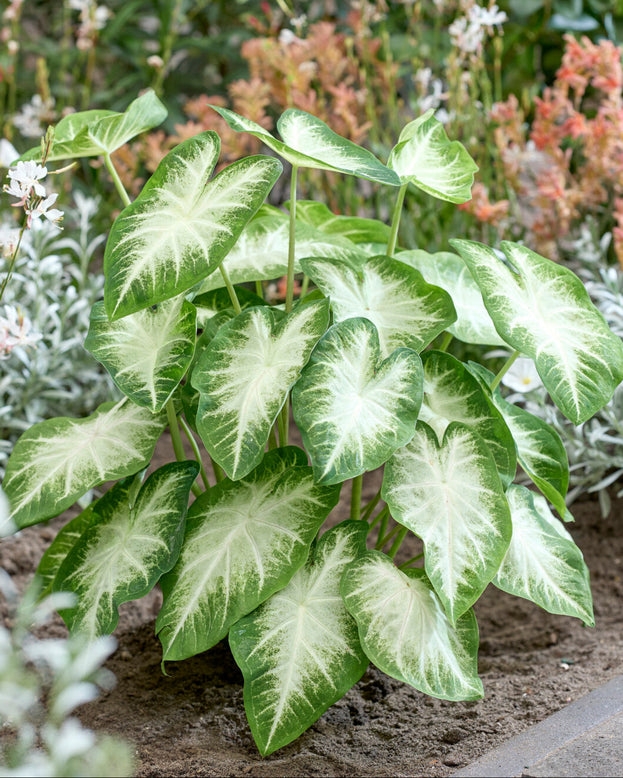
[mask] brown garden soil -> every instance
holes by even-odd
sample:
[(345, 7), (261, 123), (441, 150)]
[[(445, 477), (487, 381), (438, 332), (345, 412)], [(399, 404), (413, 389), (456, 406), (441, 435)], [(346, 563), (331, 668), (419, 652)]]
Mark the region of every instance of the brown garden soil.
[[(453, 703), (430, 698), (370, 666), (361, 681), (296, 741), (265, 759), (258, 754), (244, 715), (241, 673), (233, 661), (226, 641), (193, 659), (167, 665), (168, 677), (161, 674), (161, 647), (154, 634), (154, 623), (161, 599), (157, 589), (142, 600), (124, 605), (116, 635), (119, 648), (106, 664), (117, 676), (117, 687), (78, 711), (84, 726), (123, 737), (135, 744), (138, 776), (445, 776), (620, 673), (623, 666), (623, 500), (614, 500), (610, 517), (602, 520), (597, 501), (588, 500), (574, 504), (575, 525), (567, 525), (584, 554), (591, 572), (597, 627), (584, 629), (577, 619), (551, 615), (529, 602), (489, 587), (475, 607), (480, 629), (479, 669), (485, 688), (485, 698), (475, 702)], [(30, 580), (39, 559), (64, 521), (58, 519), (46, 526), (32, 527), (0, 543), (0, 562), (22, 589)], [(348, 516), (348, 494), (346, 488), (331, 523)], [(45, 628), (50, 637), (67, 633), (59, 617)], [(363, 496), (371, 497), (378, 486), (372, 475)], [(405, 560), (419, 549), (404, 545)]]

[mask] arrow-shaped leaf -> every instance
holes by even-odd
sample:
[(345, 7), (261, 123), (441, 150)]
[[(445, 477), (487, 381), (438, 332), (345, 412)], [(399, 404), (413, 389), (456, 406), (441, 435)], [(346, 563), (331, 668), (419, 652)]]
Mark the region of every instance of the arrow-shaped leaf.
[(194, 352), (197, 328), (196, 322), (197, 316), (195, 307), (180, 296), (112, 322), (108, 318), (102, 302), (95, 303), (91, 311), (90, 326), (84, 347), (107, 369), (116, 385), (137, 405), (146, 406), (154, 413), (161, 410), (182, 379), (191, 362)]
[(200, 393), (197, 428), (207, 449), (233, 481), (237, 480), (251, 471), (261, 461), (271, 428), (302, 368), (307, 362), (313, 348), (326, 329), (329, 321), (329, 304), (326, 299), (299, 307), (288, 316), (267, 306), (252, 308), (243, 312), (221, 328), (202, 355), (192, 375), (192, 384)]
[[(569, 467), (567, 454), (563, 442), (555, 429), (544, 420), (530, 413), (522, 407), (509, 403), (503, 398), (498, 387), (492, 394), (492, 400), (504, 418), (516, 444), (518, 461), (523, 470), (566, 521), (573, 520), (565, 504), (565, 498), (569, 482)], [(470, 362), (468, 368), (488, 391), (494, 375), (479, 364)]]
[(7, 465), (3, 487), (11, 503), (14, 520), (20, 528), (57, 515), (70, 506), (90, 489), (101, 483), (131, 475), (147, 466), (166, 423), (166, 417), (162, 414), (156, 415), (125, 400), (119, 403), (104, 403), (91, 415), (83, 419), (57, 418), (38, 423), (25, 432), (17, 442)]
[(205, 493), (193, 503), (188, 515), (186, 536), (176, 567), (160, 581), (165, 601), (155, 625), (163, 646), (163, 661), (180, 660), (209, 649), (225, 636), (232, 625), (286, 585), (307, 558), (310, 545), (324, 520), (339, 498), (339, 487), (323, 487), (315, 483), (304, 451), (291, 447), (269, 451), (260, 466), (244, 479), (234, 482), (225, 480)]
[(151, 590), (163, 573), (171, 569), (177, 558), (182, 541), (190, 488), (199, 471), (199, 465), (193, 461), (164, 465), (148, 478), (132, 504), (128, 502), (128, 491), (123, 484), (112, 488), (93, 510), (97, 518), (79, 538), (61, 566), (53, 584), (55, 591), (73, 591), (78, 597), (77, 607), (61, 613), (71, 631), (85, 634), (90, 640), (113, 631), (118, 621), (118, 605), (142, 597)]
[(230, 628), (229, 640), (233, 655), (245, 678), (244, 693), (245, 707), (252, 733), (262, 755), (267, 755), (295, 739), (361, 678), (369, 662), (360, 645), (356, 623), (346, 610), (340, 592), (340, 581), (346, 566), (364, 552), (368, 525), (359, 521), (347, 521), (326, 532), (311, 552), (308, 561), (293, 577), (288, 585)]
[(260, 125), (228, 109), (212, 105), (234, 131), (247, 132), (257, 137), (266, 145), (294, 166), (336, 171), (373, 181), (398, 186), (400, 182), (397, 175), (380, 162), (372, 153), (332, 131), (326, 123), (309, 113), (296, 109), (288, 109), (282, 114), (277, 123), (277, 127), (283, 141), (278, 140)]
[(387, 556), (377, 551), (369, 551), (348, 566), (343, 578), (341, 590), (347, 608), (358, 623), (360, 641), (368, 657), (384, 672), (432, 696), (450, 700), (473, 700), (483, 696), (482, 684), (477, 674), (478, 628), (473, 611), (469, 611), (459, 618), (455, 626), (450, 623), (423, 570), (417, 569), (398, 570)]
[(397, 259), (419, 270), (428, 283), (433, 284), (447, 291), (452, 299), (458, 319), (448, 327), (448, 331), (459, 340), (468, 343), (487, 345), (507, 345), (498, 333), (486, 308), (479, 288), (462, 258), (451, 252), (439, 252), (432, 254), (422, 250), (400, 251)]
[(435, 432), (423, 422), (418, 422), (415, 435), (409, 444), (395, 453), (385, 467), (382, 494), (394, 518), (423, 539), (425, 547), (425, 569), (450, 619), (455, 623), (479, 597), (495, 575), (508, 548), (511, 535), (511, 518), (497, 469), (487, 443), (473, 430), (461, 423), (452, 422), (447, 428), (440, 446)]
[(388, 357), (396, 348), (407, 347), (419, 352), (454, 321), (456, 316), (452, 301), (445, 291), (426, 282), (420, 272), (394, 259), (384, 256), (378, 256), (362, 261), (359, 271), (327, 259), (303, 259), (301, 265), (304, 271), (330, 299), (335, 322), (356, 317), (364, 317), (372, 321), (378, 332), (382, 357)]
[(515, 479), (517, 462), (515, 442), (500, 412), (491, 401), (489, 392), (483, 388), (478, 380), (470, 373), (465, 365), (449, 354), (437, 351), (427, 351), (422, 356), (424, 371), (424, 397), (419, 418), (435, 430), (440, 442), (446, 429), (451, 422), (458, 421), (476, 431), (486, 443), (495, 460), (502, 483), (507, 486)]
[(324, 483), (337, 483), (382, 465), (395, 450), (409, 441), (413, 435), (422, 397), (422, 362), (414, 350), (399, 348), (382, 362), (377, 330), (368, 319), (354, 318), (335, 324), (319, 342), (293, 391), (293, 410), (318, 481)]
[(506, 493), (511, 512), (513, 528), (511, 543), (494, 582), (501, 590), (530, 600), (552, 613), (579, 617), (587, 626), (594, 626), (594, 620), (588, 570), (580, 550), (562, 524), (551, 513), (544, 498), (519, 485), (512, 485)]
[(572, 422), (579, 425), (607, 403), (623, 377), (623, 343), (610, 330), (601, 314), (592, 303), (582, 282), (572, 271), (537, 254), (524, 246), (506, 241), (501, 245), (513, 269), (499, 259), (493, 250), (482, 244), (463, 239), (450, 242), (461, 254), (481, 289), (485, 304), (498, 331), (506, 342), (535, 361), (537, 371), (555, 403)]
[(426, 192), (440, 199), (455, 203), (462, 203), (471, 199), (471, 191), (477, 166), (463, 145), (457, 141), (449, 141), (443, 125), (434, 116), (433, 108), (410, 123), (402, 130), (397, 145), (393, 148), (388, 161), (388, 167), (397, 173), (402, 184), (411, 183)]
[[(134, 137), (162, 123), (167, 115), (167, 110), (153, 90), (147, 90), (144, 94), (135, 99), (122, 114), (105, 110), (92, 110), (71, 114), (60, 121), (56, 127), (52, 146), (46, 161), (56, 161), (109, 154), (122, 146)], [(41, 147), (36, 147), (23, 154), (22, 160), (41, 158)]]
[(258, 156), (246, 158), (224, 169), (212, 181), (208, 180), (218, 159), (221, 142), (215, 132), (205, 132), (181, 143), (164, 158), (135, 201), (124, 209), (113, 225), (108, 241), (104, 259), (106, 282), (104, 298), (108, 315), (113, 320), (180, 294), (214, 271), (234, 244), (244, 227), (260, 206), (281, 172), (279, 160)]
[[(232, 249), (227, 256), (227, 271), (233, 283), (245, 283), (250, 281), (274, 279), (286, 274), (288, 270), (289, 224), (287, 215), (278, 211), (264, 211), (249, 223)], [(360, 261), (362, 251), (354, 243), (339, 235), (330, 235), (306, 223), (297, 221), (295, 227), (295, 272), (301, 272), (300, 260), (304, 257), (329, 257), (337, 263), (346, 263), (356, 266)], [(220, 273), (213, 273), (200, 284), (198, 291), (202, 292), (225, 286)]]

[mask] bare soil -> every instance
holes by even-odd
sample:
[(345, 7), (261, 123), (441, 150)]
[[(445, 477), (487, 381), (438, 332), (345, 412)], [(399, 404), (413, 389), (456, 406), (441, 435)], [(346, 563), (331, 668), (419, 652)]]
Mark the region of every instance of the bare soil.
[[(78, 711), (85, 726), (127, 738), (136, 746), (137, 776), (445, 776), (617, 675), (623, 666), (623, 500), (614, 500), (610, 518), (602, 520), (597, 501), (587, 500), (573, 505), (576, 524), (568, 526), (585, 557), (591, 572), (597, 627), (584, 629), (578, 620), (549, 614), (533, 604), (489, 587), (475, 608), (480, 628), (479, 670), (486, 690), (483, 701), (454, 703), (432, 699), (370, 667), (360, 682), (295, 742), (264, 759), (257, 752), (244, 715), (241, 673), (233, 661), (226, 640), (205, 653), (180, 663), (168, 663), (166, 677), (160, 670), (161, 650), (154, 633), (154, 622), (161, 601), (158, 589), (141, 600), (123, 605), (117, 631), (118, 649), (106, 665), (117, 675), (117, 687)], [(32, 527), (0, 543), (0, 562), (22, 589), (31, 578), (42, 553), (73, 510), (46, 526)], [(348, 516), (348, 495), (346, 489), (332, 519), (332, 524)], [(67, 633), (59, 617), (45, 629), (51, 637)], [(378, 485), (378, 476), (365, 485), (364, 496), (371, 497)], [(418, 552), (414, 544), (401, 549), (405, 559)]]

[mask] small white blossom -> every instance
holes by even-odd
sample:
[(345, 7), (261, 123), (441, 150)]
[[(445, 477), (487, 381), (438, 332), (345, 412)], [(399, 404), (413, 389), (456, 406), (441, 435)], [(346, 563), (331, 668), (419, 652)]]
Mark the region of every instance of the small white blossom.
[(525, 393), (542, 386), (542, 382), (540, 377), (532, 360), (528, 358), (518, 358), (504, 375), (501, 380), (504, 385), (516, 392)]
[(507, 14), (499, 9), (497, 3), (488, 8), (475, 5), (471, 7), (469, 11), (470, 21), (475, 24), (478, 24), (480, 27), (490, 29), (495, 27), (501, 32), (501, 25), (508, 20)]
[(20, 200), (29, 196), (32, 192), (39, 197), (45, 197), (46, 193), (45, 188), (40, 182), (47, 174), (47, 168), (38, 164), (33, 161), (19, 161), (14, 168), (9, 169), (7, 174), (10, 181), (9, 185), (5, 187), (5, 191), (9, 194), (16, 197)]
[(452, 40), (453, 45), (463, 53), (469, 54), (477, 52), (482, 45), (485, 31), (478, 23), (472, 23), (465, 17), (459, 17), (449, 26), (448, 30)]
[(3, 225), (0, 229), (0, 255), (5, 258), (11, 257), (14, 253), (19, 241), (20, 230), (16, 228), (10, 228)]
[(5, 359), (9, 357), (14, 348), (19, 347), (23, 348), (35, 345), (42, 338), (41, 334), (31, 331), (31, 322), (19, 309), (9, 305), (4, 305), (4, 316), (0, 316), (0, 360)]
[(39, 137), (42, 133), (42, 123), (47, 123), (53, 118), (54, 98), (51, 97), (44, 101), (39, 94), (35, 94), (32, 98), (30, 102), (23, 105), (20, 112), (13, 117), (13, 124), (20, 132), (25, 137)]
[(43, 200), (42, 199), (32, 206), (26, 209), (28, 220), (27, 226), (30, 227), (33, 221), (42, 216), (51, 222), (58, 224), (62, 220), (64, 213), (58, 209), (54, 208), (50, 210), (50, 206), (54, 204), (58, 196), (55, 192)]
[(278, 40), (281, 45), (285, 46), (289, 46), (294, 43), (300, 40), (292, 30), (285, 28), (280, 31)]

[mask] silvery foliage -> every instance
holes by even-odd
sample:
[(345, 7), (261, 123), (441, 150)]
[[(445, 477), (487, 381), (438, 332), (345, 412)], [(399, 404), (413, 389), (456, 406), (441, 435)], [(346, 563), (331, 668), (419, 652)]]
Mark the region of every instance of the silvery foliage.
[(0, 589), (9, 606), (11, 629), (0, 625), (0, 727), (3, 735), (0, 750), (0, 776), (124, 776), (132, 774), (132, 758), (130, 749), (125, 743), (110, 737), (98, 737), (71, 715), (77, 707), (96, 698), (99, 693), (98, 687), (110, 688), (115, 677), (100, 665), (115, 649), (116, 641), (108, 635), (89, 644), (82, 639), (74, 637), (67, 639), (38, 639), (35, 629), (46, 624), (55, 610), (70, 605), (74, 598), (70, 593), (57, 592), (37, 603), (37, 589), (31, 588), (21, 601), (8, 575), (0, 570)]
[[(623, 477), (623, 386), (618, 386), (610, 402), (590, 420), (577, 426), (568, 421), (558, 409), (548, 401), (547, 393), (542, 387), (521, 397), (517, 396), (506, 399), (519, 400), (529, 412), (542, 418), (555, 428), (562, 439), (568, 454), (570, 467), (570, 488), (566, 503), (571, 504), (580, 494), (597, 492), (604, 518), (610, 512), (611, 504), (607, 488)], [(608, 266), (606, 256), (611, 239), (610, 232), (600, 237), (596, 232), (594, 225), (586, 224), (581, 227), (579, 235), (569, 246), (572, 261), (578, 263), (575, 268), (585, 284), (591, 298), (604, 317), (613, 332), (623, 339), (623, 275), (618, 267)], [(623, 496), (623, 487), (616, 495)]]
[(68, 209), (66, 230), (62, 232), (48, 222), (35, 224), (33, 229), (25, 233), (16, 263), (15, 271), (5, 291), (3, 303), (18, 306), (31, 321), (33, 331), (41, 333), (42, 339), (33, 348), (15, 348), (8, 359), (3, 361), (0, 376), (0, 475), (4, 474), (4, 465), (18, 436), (33, 424), (50, 417), (70, 415), (80, 416), (88, 414), (103, 401), (110, 398), (114, 388), (108, 375), (82, 346), (88, 329), (90, 310), (95, 301), (103, 297), (104, 275), (90, 271), (89, 266), (96, 250), (104, 241), (105, 235), (92, 236), (92, 220), (98, 208), (98, 200), (75, 193), (75, 208)]

